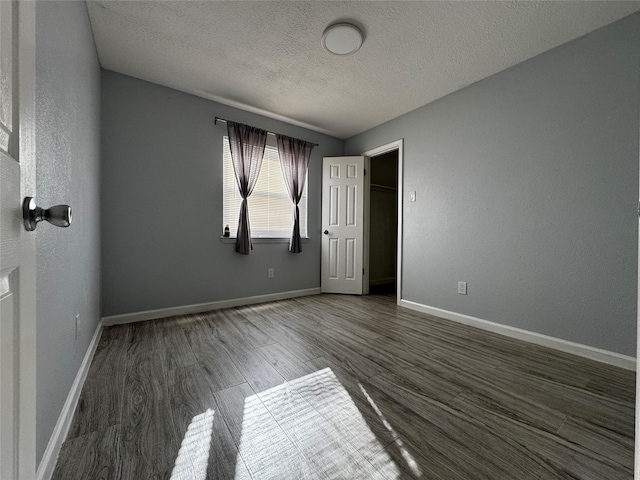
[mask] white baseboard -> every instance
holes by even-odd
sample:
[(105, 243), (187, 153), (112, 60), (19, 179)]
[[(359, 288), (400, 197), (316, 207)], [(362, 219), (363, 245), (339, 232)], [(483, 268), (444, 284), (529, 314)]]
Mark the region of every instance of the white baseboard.
[(214, 310), (267, 302), (312, 295), (320, 294), (320, 288), (314, 288), (269, 294), (204, 303), (137, 312), (126, 314), (107, 316), (102, 318), (102, 322), (104, 326), (116, 325), (163, 318), (179, 315), (198, 313)]
[(580, 344), (557, 338), (501, 324), (466, 315), (437, 308), (401, 299), (398, 304), (407, 308), (481, 329), (554, 349), (629, 370), (636, 370), (636, 358), (586, 345)]
[(102, 331), (102, 321), (100, 321), (97, 326), (92, 339), (89, 345), (58, 419), (38, 468), (36, 478), (38, 480), (50, 480), (54, 472), (60, 450), (68, 434), (84, 383), (88, 374)]

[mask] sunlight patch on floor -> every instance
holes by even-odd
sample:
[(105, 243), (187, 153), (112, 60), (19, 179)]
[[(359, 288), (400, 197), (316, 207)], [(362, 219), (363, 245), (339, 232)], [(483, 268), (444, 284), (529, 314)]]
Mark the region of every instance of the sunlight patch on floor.
[[(399, 447), (401, 455), (409, 468), (418, 478), (422, 478), (422, 472), (417, 462), (405, 447), (398, 435), (396, 442)], [(381, 420), (383, 424), (393, 435), (397, 433), (386, 419), (381, 411), (360, 382), (359, 387), (367, 400)]]
[(181, 445), (170, 480), (206, 480), (213, 423), (214, 419), (214, 410), (208, 409), (203, 413), (198, 415), (193, 418), (182, 441)]
[(270, 478), (312, 478), (395, 479), (400, 477), (400, 470), (372, 431), (350, 395), (329, 367), (317, 372), (280, 385), (245, 399), (241, 439), (238, 451), (255, 479)]

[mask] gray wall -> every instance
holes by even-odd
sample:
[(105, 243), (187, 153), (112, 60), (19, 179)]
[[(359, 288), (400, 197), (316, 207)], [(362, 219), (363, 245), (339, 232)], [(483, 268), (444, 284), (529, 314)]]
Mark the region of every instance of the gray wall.
[[(103, 70), (102, 79), (102, 225), (103, 312), (105, 316), (317, 287), (320, 283), (320, 258), (321, 170), (322, 156), (342, 155), (344, 141), (116, 73)], [(215, 115), (317, 143), (312, 155), (309, 172), (309, 239), (300, 254), (289, 253), (287, 244), (254, 244), (253, 254), (246, 256), (235, 253), (233, 244), (222, 244), (219, 238), (222, 232), (222, 138), (226, 133), (226, 124), (213, 125)], [(267, 279), (268, 267), (275, 267), (275, 279)]]
[[(72, 225), (65, 230), (46, 224), (40, 225), (35, 233), (37, 237), (37, 460), (40, 461), (100, 317), (99, 155), (100, 149), (100, 71), (85, 2), (38, 2), (36, 8), (36, 107), (37, 203), (44, 207), (62, 203), (71, 204), (73, 211)], [(78, 313), (80, 317), (77, 341), (75, 334), (75, 317)]]
[[(404, 220), (403, 299), (629, 355), (635, 355), (639, 108), (640, 15), (636, 14), (570, 43), (566, 44), (346, 141), (346, 154), (357, 154), (404, 137)], [(468, 296), (457, 295), (456, 281), (468, 281)], [(408, 194), (416, 189), (417, 202), (408, 203)]]

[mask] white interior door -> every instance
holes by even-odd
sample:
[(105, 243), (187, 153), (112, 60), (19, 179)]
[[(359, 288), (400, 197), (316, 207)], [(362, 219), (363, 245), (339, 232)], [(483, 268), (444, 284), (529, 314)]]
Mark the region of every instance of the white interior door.
[(0, 1), (0, 279), (0, 479), (35, 479), (35, 359), (36, 342), (35, 333), (35, 234), (24, 229), (22, 217), (22, 198), (35, 195), (35, 2)]
[(351, 157), (324, 157), (323, 162), (322, 214), (322, 255), (321, 292), (326, 293), (363, 294), (364, 185), (364, 176), (365, 156), (353, 156)]

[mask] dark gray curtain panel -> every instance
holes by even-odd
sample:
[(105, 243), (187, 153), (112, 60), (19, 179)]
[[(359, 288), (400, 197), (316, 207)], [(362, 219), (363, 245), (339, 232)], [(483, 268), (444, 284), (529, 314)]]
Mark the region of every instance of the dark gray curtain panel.
[(235, 247), (235, 251), (242, 254), (249, 255), (252, 247), (247, 199), (251, 194), (257, 181), (263, 159), (267, 135), (267, 131), (234, 122), (227, 121), (227, 128), (232, 159), (237, 184), (242, 198)]
[(304, 191), (305, 184), (309, 160), (314, 144), (301, 140), (277, 134), (277, 144), (281, 168), (290, 197), (294, 205), (293, 218), (293, 232), (290, 240), (289, 251), (295, 253), (300, 253), (302, 250), (301, 246), (300, 227), (299, 209), (298, 205)]

